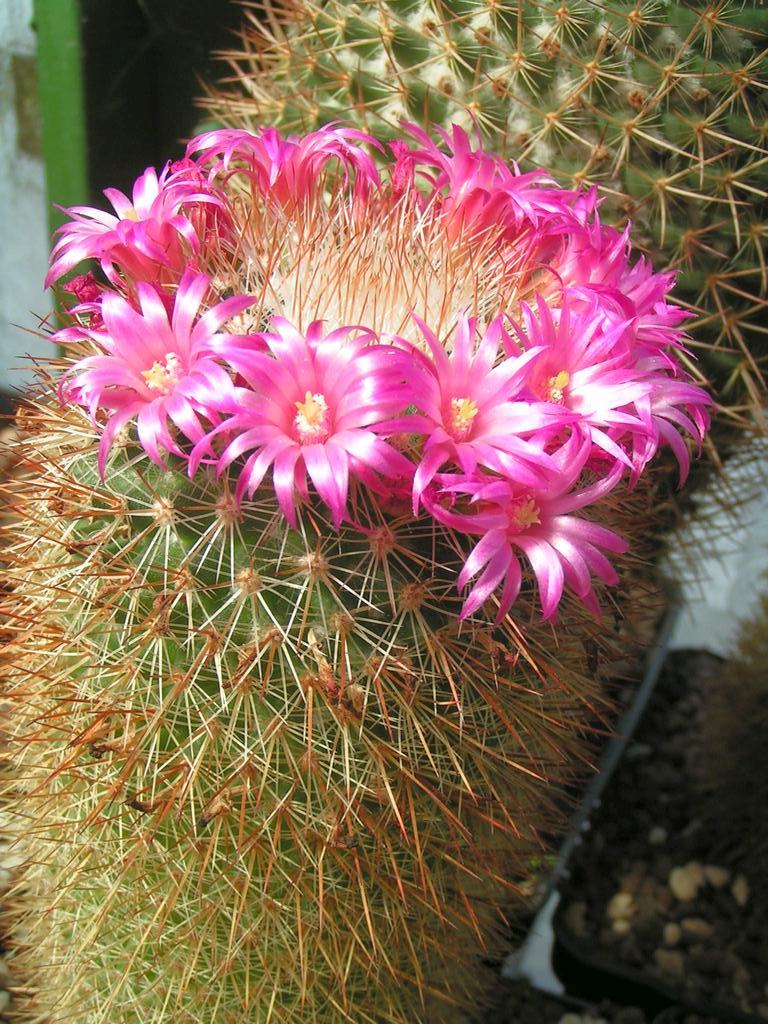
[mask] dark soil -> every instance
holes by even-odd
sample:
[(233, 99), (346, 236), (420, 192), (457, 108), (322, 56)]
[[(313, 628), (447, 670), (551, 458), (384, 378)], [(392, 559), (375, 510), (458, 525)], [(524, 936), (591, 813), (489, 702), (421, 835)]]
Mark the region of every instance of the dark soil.
[[(585, 956), (608, 962), (678, 996), (681, 1001), (713, 1013), (722, 1021), (731, 1016), (715, 1014), (719, 1006), (739, 1021), (741, 1013), (768, 1020), (768, 901), (763, 870), (750, 874), (743, 864), (729, 864), (716, 828), (703, 822), (712, 821), (711, 808), (691, 766), (690, 750), (697, 745), (696, 729), (709, 693), (722, 667), (720, 660), (703, 652), (677, 652), (670, 657), (643, 719), (572, 862), (572, 873), (562, 900), (562, 919), (573, 937), (582, 942)], [(668, 1011), (661, 1019), (666, 1024), (699, 1024), (706, 1018)], [(738, 751), (711, 752), (717, 759), (738, 756)]]
[(685, 1012), (686, 1011), (672, 1009), (665, 1012), (658, 1017), (655, 1024), (722, 1024), (713, 1018)]
[(560, 1000), (537, 991), (524, 981), (505, 981), (500, 984), (498, 1002), (485, 1019), (484, 1024), (648, 1024), (646, 1015), (638, 1008), (617, 1006), (602, 1001), (599, 1005), (583, 1009), (573, 1009)]

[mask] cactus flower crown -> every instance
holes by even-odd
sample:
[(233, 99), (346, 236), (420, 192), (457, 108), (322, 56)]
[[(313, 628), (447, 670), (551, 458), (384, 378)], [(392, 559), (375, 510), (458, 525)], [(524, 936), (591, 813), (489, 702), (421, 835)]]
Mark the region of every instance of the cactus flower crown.
[(520, 173), (455, 126), (434, 137), (408, 123), (388, 149), (358, 130), (333, 124), (303, 137), (283, 137), (275, 130), (212, 130), (190, 141), (184, 161), (140, 176), (131, 198), (107, 189), (114, 215), (78, 206), (58, 234), (47, 283), (54, 284), (86, 258), (100, 269), (69, 281), (70, 323), (54, 335), (68, 359), (59, 387), (60, 401), (85, 407), (100, 435), (99, 470), (104, 477), (115, 445), (137, 444), (155, 464), (232, 481), (235, 504), (273, 493), (276, 510), (292, 527), (319, 502), (337, 529), (343, 523), (369, 537), (384, 521), (421, 519), (451, 536), (466, 558), (457, 580), (466, 619), (495, 595), (497, 620), (513, 606), (527, 572), (536, 580), (543, 617), (553, 617), (566, 590), (597, 613), (594, 579), (611, 586), (618, 579), (608, 556), (626, 550), (625, 540), (599, 522), (599, 503), (623, 481), (633, 487), (662, 445), (671, 447), (685, 480), (691, 444), (700, 447), (708, 424), (709, 397), (685, 372), (684, 311), (668, 300), (674, 276), (633, 255), (628, 232), (601, 224), (596, 192), (563, 190), (543, 171)]

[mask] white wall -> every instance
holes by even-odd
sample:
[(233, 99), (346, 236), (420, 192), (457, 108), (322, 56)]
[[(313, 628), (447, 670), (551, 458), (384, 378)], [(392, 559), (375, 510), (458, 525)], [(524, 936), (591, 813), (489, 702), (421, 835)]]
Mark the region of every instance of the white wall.
[(682, 582), (683, 610), (671, 640), (672, 648), (702, 648), (726, 657), (734, 653), (740, 626), (758, 614), (760, 595), (768, 592), (768, 443), (754, 438), (749, 453), (736, 457), (729, 463), (723, 480), (714, 482), (700, 502), (698, 514), (681, 532), (677, 552), (671, 557), (671, 575)]
[[(0, 389), (4, 391), (22, 387), (31, 375), (30, 366), (24, 366), (23, 355), (48, 356), (52, 350), (51, 344), (26, 332), (22, 328), (36, 329), (40, 319), (49, 313), (51, 303), (42, 286), (46, 270), (49, 244), (44, 169), (35, 138), (34, 125), (37, 109), (34, 81), (29, 73), (35, 56), (36, 41), (32, 27), (32, 0), (0, 0)], [(17, 109), (22, 111), (21, 119), (17, 117)]]

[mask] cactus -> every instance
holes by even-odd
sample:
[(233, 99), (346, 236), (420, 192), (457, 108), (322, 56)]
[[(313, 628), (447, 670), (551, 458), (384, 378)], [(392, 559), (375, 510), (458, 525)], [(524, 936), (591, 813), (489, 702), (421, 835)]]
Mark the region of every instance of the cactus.
[(234, 73), (209, 95), (204, 106), (217, 121), (248, 127), (270, 122), (289, 130), (306, 130), (331, 121), (349, 121), (382, 136), (391, 136), (402, 119), (428, 124), (476, 126), (492, 147), (527, 166), (545, 166), (567, 185), (598, 184), (604, 198), (603, 215), (618, 224), (631, 219), (635, 237), (657, 264), (679, 268), (678, 296), (699, 316), (694, 333), (702, 377), (709, 379), (724, 413), (717, 422), (720, 451), (745, 427), (764, 424), (766, 355), (765, 329), (768, 283), (765, 266), (767, 167), (766, 44), (768, 12), (762, 4), (718, 1), (684, 5), (666, 0), (603, 3), (596, 0), (376, 0), (371, 4), (338, 0), (295, 0), (273, 7), (269, 20), (258, 5), (248, 6), (239, 44), (224, 55)]
[(608, 710), (596, 665), (611, 656), (613, 631), (595, 616), (617, 576), (607, 555), (628, 571), (642, 557), (656, 486), (645, 466), (667, 444), (687, 471), (686, 433), (702, 443), (708, 399), (681, 368), (681, 311), (665, 301), (672, 279), (631, 258), (626, 237), (600, 224), (592, 193), (564, 191), (476, 149), (458, 129), (439, 146), (413, 127), (382, 181), (359, 132), (335, 127), (289, 142), (275, 132), (215, 131), (193, 141), (181, 164), (142, 174), (131, 198), (108, 190), (115, 214), (74, 208), (55, 245), (49, 282), (57, 282), (88, 255), (101, 269), (68, 283), (67, 325), (54, 335), (66, 353), (42, 375), (37, 396), (21, 417), (20, 471), (7, 487), (4, 697), (11, 736), (3, 788), (24, 864), (7, 899), (15, 1023), (371, 1022), (441, 1021), (481, 1005), (479, 958), (499, 953), (505, 911), (519, 900), (542, 848), (561, 823), (563, 787), (588, 759), (588, 733)]

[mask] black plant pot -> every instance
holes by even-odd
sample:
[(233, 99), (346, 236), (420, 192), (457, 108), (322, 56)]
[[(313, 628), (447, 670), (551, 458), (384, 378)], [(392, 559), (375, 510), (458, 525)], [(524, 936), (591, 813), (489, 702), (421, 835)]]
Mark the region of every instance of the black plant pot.
[[(642, 1007), (653, 1024), (687, 1024), (688, 1018), (697, 1022), (724, 1021), (734, 1024), (764, 1024), (763, 1007), (768, 1001), (765, 924), (761, 916), (767, 894), (755, 892), (751, 901), (738, 901), (730, 886), (739, 866), (723, 862), (714, 848), (701, 801), (705, 799), (692, 780), (686, 739), (692, 737), (703, 694), (722, 671), (721, 662), (710, 655), (678, 652), (670, 658), (631, 744), (624, 756), (569, 863), (570, 877), (559, 886), (561, 897), (554, 919), (553, 967), (570, 996), (597, 1003), (602, 999)], [(672, 887), (670, 870), (694, 862), (734, 869), (725, 885), (703, 880), (692, 896)], [(625, 894), (634, 909), (624, 918), (607, 912), (617, 894)], [(729, 958), (739, 966), (716, 981), (717, 968)], [(662, 973), (663, 956), (676, 958), (677, 975)], [(694, 935), (692, 921), (706, 927), (703, 937)], [(668, 926), (675, 923), (677, 938), (667, 942)], [(703, 966), (708, 957), (715, 967), (708, 976)], [(653, 842), (650, 837), (653, 831), (664, 835)], [(737, 981), (739, 968), (747, 981)]]

